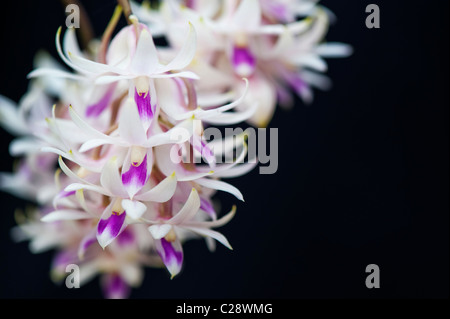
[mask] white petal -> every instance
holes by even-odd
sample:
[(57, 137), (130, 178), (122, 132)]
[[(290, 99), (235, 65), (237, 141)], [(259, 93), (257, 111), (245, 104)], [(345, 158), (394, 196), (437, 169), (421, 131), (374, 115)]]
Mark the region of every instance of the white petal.
[(188, 66), (193, 59), (195, 55), (196, 51), (196, 33), (191, 23), (189, 23), (189, 28), (185, 43), (174, 59), (168, 64), (162, 68), (163, 69), (158, 71), (163, 72), (173, 70), (179, 70), (183, 69)]
[(135, 54), (133, 56), (130, 68), (134, 74), (148, 75), (152, 74), (155, 69), (160, 65), (159, 62), (156, 49), (152, 37), (145, 27), (140, 31), (140, 34)]
[(191, 79), (198, 80), (200, 79), (198, 75), (196, 73), (189, 71), (181, 71), (183, 72), (178, 72), (159, 74), (154, 74), (149, 77), (154, 78), (167, 78), (178, 77), (187, 78)]
[(196, 179), (196, 183), (207, 188), (224, 191), (229, 193), (233, 195), (237, 198), (242, 201), (244, 201), (242, 193), (235, 187), (227, 183), (222, 181), (204, 178), (202, 178), (197, 180)]
[(9, 146), (9, 153), (13, 156), (17, 157), (25, 154), (36, 153), (40, 150), (42, 146), (43, 146), (41, 142), (33, 137), (24, 137), (22, 138), (18, 138), (12, 141)]
[(172, 197), (175, 192), (177, 184), (177, 179), (174, 173), (167, 177), (149, 191), (142, 194), (139, 194), (134, 197), (138, 200), (157, 202), (164, 202), (168, 201)]
[(353, 52), (353, 47), (347, 44), (335, 42), (327, 42), (329, 43), (322, 44), (317, 47), (315, 51), (318, 54), (323, 57), (328, 58), (342, 57), (346, 57), (350, 56)]
[(147, 209), (146, 205), (138, 201), (134, 201), (126, 199), (125, 199), (123, 200), (122, 201), (122, 206), (124, 209), (127, 215), (133, 219), (137, 220), (144, 214)]
[(146, 134), (143, 126), (141, 122), (136, 103), (135, 103), (134, 99), (129, 98), (122, 107), (119, 119), (119, 133), (122, 138), (128, 142), (133, 145), (142, 145), (146, 140)]
[(102, 187), (94, 185), (83, 184), (79, 183), (73, 183), (65, 187), (64, 191), (69, 192), (73, 191), (77, 191), (81, 189), (93, 191), (107, 196), (114, 196), (110, 192), (106, 190)]
[(87, 134), (89, 134), (94, 137), (98, 139), (110, 140), (114, 140), (111, 137), (100, 132), (92, 127), (81, 118), (75, 111), (72, 106), (69, 106), (69, 113), (72, 119), (78, 127), (82, 130)]
[(232, 250), (232, 248), (225, 236), (220, 233), (207, 228), (193, 227), (188, 226), (190, 227), (185, 227), (185, 228), (194, 232), (200, 235), (210, 237), (215, 239), (231, 250)]
[(149, 231), (154, 239), (158, 240), (166, 236), (172, 228), (172, 225), (168, 224), (156, 224), (149, 227), (148, 228)]
[(63, 39), (64, 52), (65, 52), (67, 56), (69, 51), (70, 52), (81, 57), (82, 53), (78, 45), (76, 34), (76, 29), (74, 28), (68, 28), (65, 33)]
[(245, 83), (245, 87), (243, 92), (239, 98), (231, 103), (228, 104), (214, 109), (205, 111), (202, 110), (195, 116), (201, 119), (208, 118), (218, 115), (222, 114), (222, 113), (232, 109), (237, 106), (243, 102), (246, 96), (249, 87), (249, 83), (247, 79), (243, 78), (243, 79)]
[(26, 123), (23, 118), (19, 115), (19, 111), (17, 105), (11, 100), (1, 95), (0, 96), (0, 125), (11, 133), (15, 135), (22, 135), (27, 133), (29, 129)]
[(233, 206), (231, 211), (227, 214), (218, 220), (213, 221), (199, 222), (190, 222), (185, 226), (190, 227), (196, 227), (205, 228), (203, 227), (213, 228), (220, 227), (226, 224), (235, 216), (236, 210), (236, 206)]
[(27, 76), (28, 79), (40, 77), (47, 77), (64, 78), (71, 79), (79, 81), (86, 81), (89, 79), (88, 78), (68, 72), (62, 70), (47, 68), (38, 68), (29, 73)]
[(244, 121), (248, 120), (253, 117), (258, 109), (259, 104), (257, 102), (253, 103), (247, 108), (243, 111), (239, 112), (229, 112), (223, 113), (213, 117), (201, 119), (205, 122), (213, 124), (222, 125), (236, 124)]
[(41, 218), (41, 221), (46, 222), (52, 222), (64, 220), (74, 220), (87, 219), (92, 217), (84, 211), (72, 210), (57, 210), (48, 214)]
[(124, 188), (120, 174), (118, 169), (117, 158), (114, 156), (106, 163), (103, 169), (101, 174), (100, 181), (101, 185), (109, 192), (114, 195), (120, 197), (127, 197), (127, 193)]

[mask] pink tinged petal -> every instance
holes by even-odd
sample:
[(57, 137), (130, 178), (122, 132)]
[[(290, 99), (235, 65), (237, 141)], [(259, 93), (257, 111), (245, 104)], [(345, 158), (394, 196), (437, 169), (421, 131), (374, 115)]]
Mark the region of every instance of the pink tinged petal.
[(57, 279), (61, 278), (62, 279), (65, 273), (67, 265), (71, 264), (76, 262), (77, 257), (72, 250), (66, 251), (68, 250), (63, 250), (59, 252), (57, 252), (57, 253), (53, 259), (51, 268), (52, 274), (53, 279)]
[(111, 101), (115, 89), (115, 85), (111, 85), (105, 93), (100, 99), (99, 101), (95, 103), (88, 106), (86, 110), (86, 116), (89, 117), (97, 117), (107, 108)]
[(104, 219), (100, 219), (97, 228), (97, 239), (100, 245), (104, 248), (112, 242), (123, 230), (126, 226), (125, 221), (126, 213), (119, 214), (113, 211), (108, 218)]
[(180, 224), (181, 224), (186, 221), (188, 221), (192, 219), (199, 210), (200, 208), (200, 199), (198, 193), (198, 191), (194, 188), (192, 188), (192, 190), (186, 202), (179, 212), (167, 222), (173, 225)]
[(281, 4), (277, 4), (271, 3), (272, 4), (267, 3), (266, 8), (269, 13), (270, 14), (275, 18), (281, 22), (286, 23), (293, 20), (293, 15), (289, 12), (291, 11), (287, 10), (286, 6)]
[(133, 198), (136, 193), (141, 190), (148, 180), (150, 173), (147, 168), (147, 156), (146, 154), (143, 160), (140, 165), (136, 166), (132, 164), (127, 172), (122, 173), (122, 182), (130, 198)]
[(232, 62), (233, 68), (236, 74), (242, 77), (249, 77), (254, 73), (256, 65), (256, 59), (250, 51), (248, 47), (244, 46), (234, 46), (232, 54)]
[(157, 251), (166, 267), (171, 275), (171, 279), (178, 274), (181, 270), (183, 262), (183, 253), (181, 244), (179, 240), (177, 240), (170, 242), (163, 238), (162, 239), (155, 241)]
[[(131, 245), (135, 243), (135, 237), (132, 231), (128, 228), (125, 228), (122, 233), (117, 237), (117, 241), (120, 246), (122, 246), (122, 247)], [(123, 201), (122, 204), (123, 206)], [(128, 211), (127, 214), (128, 216)]]
[(198, 156), (199, 153), (211, 167), (215, 167), (216, 161), (216, 159), (211, 149), (210, 148), (201, 138), (194, 135), (193, 138), (192, 144), (195, 151), (196, 152), (197, 152), (196, 156)]
[(145, 130), (147, 130), (150, 126), (152, 120), (154, 116), (154, 110), (151, 101), (150, 90), (145, 93), (138, 93), (137, 89), (135, 89), (135, 92), (134, 99), (136, 103), (138, 111), (140, 118)]
[(130, 287), (127, 284), (119, 275), (115, 274), (105, 274), (102, 279), (102, 283), (103, 293), (106, 299), (126, 299), (129, 295), (131, 291)]
[(305, 103), (311, 103), (313, 99), (311, 88), (309, 86), (299, 75), (295, 74), (292, 74), (287, 77), (287, 80), (289, 84), (293, 89), (302, 99)]
[(126, 199), (124, 199), (121, 204), (125, 211), (127, 215), (133, 219), (137, 220), (145, 213), (147, 209), (146, 205), (138, 201), (134, 201)]
[(72, 191), (68, 192), (64, 190), (57, 194), (53, 200), (53, 206), (56, 208), (58, 206), (58, 202), (63, 199), (73, 195), (75, 195), (75, 191)]
[(96, 237), (95, 230), (88, 233), (81, 241), (78, 250), (78, 258), (81, 260), (83, 260), (86, 252), (89, 247), (95, 242), (96, 242)]
[(217, 218), (217, 215), (212, 204), (208, 199), (204, 198), (200, 198), (200, 209), (204, 211), (214, 220), (218, 219)]

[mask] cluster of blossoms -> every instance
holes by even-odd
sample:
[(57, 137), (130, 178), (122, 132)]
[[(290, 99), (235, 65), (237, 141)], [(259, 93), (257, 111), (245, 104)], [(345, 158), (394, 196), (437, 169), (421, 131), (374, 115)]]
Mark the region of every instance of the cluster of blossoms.
[[(214, 251), (216, 241), (231, 249), (228, 239), (214, 229), (228, 223), (235, 215), (235, 206), (230, 207), (230, 212), (221, 217), (211, 198), (218, 191), (228, 192), (243, 201), (241, 191), (220, 179), (240, 176), (251, 170), (255, 164), (243, 162), (248, 152), (244, 136), (238, 135), (231, 147), (212, 147), (203, 134), (205, 126), (238, 124), (244, 120), (261, 127), (268, 123), (277, 104), (289, 105), (291, 88), (308, 103), (312, 96), (311, 86), (326, 87), (329, 81), (320, 72), (327, 69), (323, 57), (349, 55), (349, 48), (343, 44), (323, 43), (331, 14), (312, 0), (247, 0), (237, 1), (203, 0), (163, 1), (157, 10), (147, 5), (131, 4), (133, 15), (127, 16), (129, 24), (111, 37), (122, 10), (119, 5), (101, 41), (93, 41), (87, 50), (82, 51), (78, 45), (74, 28), (56, 32), (56, 45), (60, 58), (73, 72), (68, 71), (46, 53), (40, 52), (35, 59), (36, 69), (28, 75), (31, 79), (29, 90), (18, 105), (0, 95), (0, 125), (18, 137), (10, 145), (10, 153), (20, 158), (14, 173), (2, 173), (0, 181), (2, 189), (37, 203), (37, 207), (26, 214), (15, 212), (19, 225), (12, 231), (16, 240), (30, 240), (30, 249), (35, 253), (50, 249), (56, 250), (51, 273), (54, 281), (63, 280), (67, 264), (80, 266), (81, 284), (99, 273), (105, 294), (108, 298), (123, 298), (142, 281), (144, 267), (166, 267), (172, 278), (180, 272), (183, 262), (183, 242), (193, 238), (205, 238), (208, 248)], [(153, 37), (164, 37), (170, 45), (156, 48)], [(232, 163), (222, 163), (221, 158), (234, 153)], [(174, 155), (183, 155), (185, 160), (174, 160)]]

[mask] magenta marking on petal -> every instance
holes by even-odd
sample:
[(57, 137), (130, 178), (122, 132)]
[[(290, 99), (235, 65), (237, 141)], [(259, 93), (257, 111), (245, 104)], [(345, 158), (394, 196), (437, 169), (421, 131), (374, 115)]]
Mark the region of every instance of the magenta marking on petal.
[(62, 190), (64, 191), (62, 191), (57, 194), (57, 198), (63, 198), (71, 196), (75, 194), (75, 191), (71, 191), (69, 192)]
[(119, 234), (125, 220), (126, 215), (125, 213), (119, 214), (113, 212), (109, 218), (105, 219), (100, 219), (97, 230), (99, 235), (103, 234), (107, 230), (111, 238), (116, 238)]
[(135, 242), (135, 238), (133, 233), (132, 232), (132, 231), (127, 228), (116, 238), (119, 244), (119, 245), (124, 246), (129, 245)]
[(91, 233), (90, 233), (82, 239), (82, 240), (79, 247), (78, 254), (79, 258), (83, 258), (84, 255), (87, 249), (96, 241), (96, 236)]
[(201, 209), (207, 213), (212, 219), (216, 219), (217, 217), (216, 213), (210, 201), (206, 199), (201, 197), (200, 200), (200, 209)]
[(256, 64), (255, 58), (247, 47), (239, 46), (235, 46), (233, 49), (232, 61), (235, 72), (242, 76), (250, 76), (254, 72)]
[(136, 194), (145, 184), (147, 181), (149, 176), (147, 168), (147, 156), (146, 154), (142, 162), (138, 167), (132, 164), (127, 172), (122, 174), (122, 182), (125, 187), (129, 192), (133, 193), (132, 195)]
[(104, 279), (103, 288), (103, 292), (106, 298), (111, 299), (123, 299), (127, 298), (130, 292), (130, 288), (126, 283), (119, 275), (115, 274), (107, 274), (109, 275), (105, 275)]
[(213, 164), (213, 166), (216, 162), (215, 156), (209, 146), (203, 141), (201, 141), (202, 149), (202, 155), (206, 160), (209, 164)]
[(107, 107), (110, 103), (114, 92), (115, 86), (116, 85), (112, 85), (106, 92), (98, 102), (94, 104), (88, 106), (86, 110), (86, 116), (89, 117), (96, 117), (100, 115)]
[(172, 275), (177, 275), (176, 274), (172, 274), (175, 269), (177, 273), (180, 269), (183, 262), (183, 253), (182, 251), (178, 251), (173, 247), (172, 243), (163, 238), (160, 240), (162, 251), (157, 250), (159, 254), (167, 268), (171, 271)]
[(139, 94), (135, 88), (135, 94), (134, 98), (137, 105), (138, 111), (142, 122), (146, 128), (147, 129), (148, 128), (150, 123), (153, 118), (154, 114), (151, 103), (151, 99), (150, 92), (144, 93)]

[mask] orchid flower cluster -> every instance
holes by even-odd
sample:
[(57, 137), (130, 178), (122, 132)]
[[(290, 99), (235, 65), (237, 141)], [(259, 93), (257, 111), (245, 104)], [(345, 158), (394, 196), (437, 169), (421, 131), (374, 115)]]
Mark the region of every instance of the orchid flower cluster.
[[(100, 274), (105, 297), (124, 298), (142, 282), (144, 267), (166, 267), (172, 278), (181, 272), (183, 261), (183, 243), (192, 238), (204, 238), (211, 252), (218, 242), (231, 249), (229, 241), (215, 229), (228, 223), (237, 212), (234, 205), (221, 217), (212, 196), (218, 191), (228, 192), (243, 202), (243, 196), (239, 190), (221, 179), (244, 175), (254, 167), (255, 163), (245, 163), (247, 148), (245, 135), (236, 136), (232, 147), (212, 147), (203, 134), (206, 126), (233, 125), (246, 121), (261, 127), (269, 123), (276, 105), (292, 104), (291, 89), (309, 103), (312, 97), (311, 86), (325, 88), (330, 82), (321, 72), (327, 70), (323, 57), (349, 55), (350, 47), (337, 43), (322, 44), (332, 14), (312, 0), (175, 1), (168, 0), (155, 9), (146, 4), (131, 3), (132, 14), (127, 17), (129, 24), (112, 36), (123, 9), (118, 6), (101, 40), (93, 40), (84, 51), (78, 45), (75, 28), (68, 28), (64, 33), (60, 27), (56, 35), (57, 52), (69, 71), (44, 51), (36, 55), (34, 71), (29, 74), (30, 82), (29, 90), (17, 104), (0, 95), (0, 125), (18, 137), (10, 143), (10, 154), (19, 157), (14, 173), (1, 173), (0, 186), (5, 190), (38, 204), (27, 212), (16, 211), (17, 226), (12, 233), (16, 240), (30, 240), (30, 250), (35, 253), (56, 249), (51, 272), (52, 280), (61, 281), (66, 277), (66, 265), (75, 264), (80, 267), (81, 284)], [(153, 40), (163, 36), (170, 45), (158, 48)], [(174, 161), (173, 153), (188, 155), (188, 160)], [(222, 163), (221, 158), (232, 153), (232, 163)]]
[[(242, 94), (244, 89), (239, 80), (242, 76), (249, 79), (249, 87), (245, 99), (236, 109), (250, 112), (256, 101), (257, 110), (246, 121), (258, 127), (266, 127), (273, 115), (277, 105), (287, 108), (293, 105), (292, 91), (308, 104), (313, 100), (313, 87), (325, 90), (331, 87), (331, 81), (323, 74), (328, 68), (325, 58), (348, 57), (352, 52), (352, 48), (347, 44), (336, 42), (324, 42), (330, 23), (337, 20), (331, 11), (318, 4), (318, 0), (196, 0), (177, 1), (173, 0), (164, 2), (157, 10), (151, 10), (149, 5), (144, 4), (140, 6), (132, 2), (135, 14), (149, 25), (156, 36), (164, 36), (173, 48), (180, 48), (183, 42), (182, 26), (191, 21), (198, 33), (198, 48), (195, 60), (187, 68), (201, 77), (196, 83), (199, 96), (207, 98), (219, 92), (234, 92), (232, 96), (236, 98)], [(169, 57), (174, 51), (168, 51)]]

